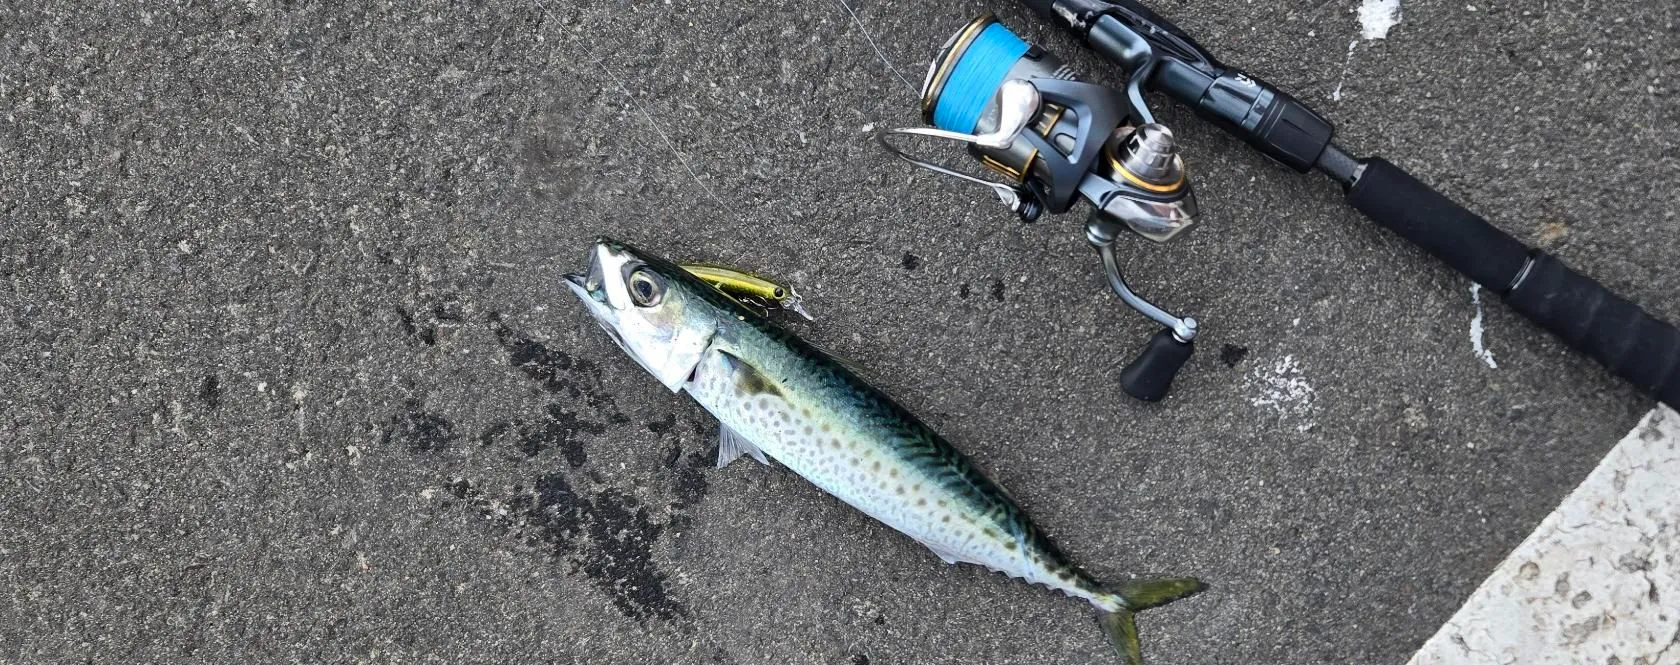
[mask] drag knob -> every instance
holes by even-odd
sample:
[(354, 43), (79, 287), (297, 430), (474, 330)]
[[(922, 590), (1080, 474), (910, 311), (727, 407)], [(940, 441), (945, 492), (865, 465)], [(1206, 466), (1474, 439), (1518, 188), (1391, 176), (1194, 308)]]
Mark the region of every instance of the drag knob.
[(1180, 341), (1171, 330), (1163, 329), (1152, 337), (1140, 354), (1120, 373), (1121, 388), (1129, 395), (1140, 400), (1152, 402), (1161, 400), (1166, 396), (1176, 375), (1193, 353), (1193, 342)]
[(1137, 128), (1127, 137), (1119, 152), (1119, 167), (1133, 180), (1153, 191), (1159, 188), (1174, 189), (1184, 181), (1185, 169), (1173, 135), (1169, 128), (1157, 123), (1149, 123)]

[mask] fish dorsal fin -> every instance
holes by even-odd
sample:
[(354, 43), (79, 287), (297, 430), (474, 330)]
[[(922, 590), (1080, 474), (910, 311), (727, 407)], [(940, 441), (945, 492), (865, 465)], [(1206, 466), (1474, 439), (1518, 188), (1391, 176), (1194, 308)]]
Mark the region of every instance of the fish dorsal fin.
[(863, 371), (857, 364), (847, 357), (833, 352), (821, 345), (801, 339), (805, 344), (867, 384), (874, 385), (869, 374)]
[(720, 423), (719, 438), (719, 450), (716, 467), (721, 468), (744, 454), (749, 456), (761, 463), (768, 465), (768, 460), (764, 454), (758, 447), (743, 436), (726, 425)]

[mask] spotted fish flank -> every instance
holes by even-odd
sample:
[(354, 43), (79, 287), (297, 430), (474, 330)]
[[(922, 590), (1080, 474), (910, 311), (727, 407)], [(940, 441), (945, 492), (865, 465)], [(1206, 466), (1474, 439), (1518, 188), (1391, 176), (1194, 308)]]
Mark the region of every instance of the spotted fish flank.
[(908, 411), (839, 362), (673, 264), (604, 238), (592, 250), (589, 273), (567, 276), (571, 288), (615, 342), (670, 390), (687, 392), (721, 422), (719, 466), (745, 454), (765, 463), (772, 458), (854, 507), (918, 541), (948, 563), (973, 563), (1086, 600), (1099, 610), (1102, 625), (1125, 663), (1141, 662), (1133, 613), (1196, 593), (1204, 586), (1192, 578), (1140, 580), (1116, 588), (1104, 586), (1073, 564), (1026, 517), (1007, 493), (977, 470), (962, 454)]

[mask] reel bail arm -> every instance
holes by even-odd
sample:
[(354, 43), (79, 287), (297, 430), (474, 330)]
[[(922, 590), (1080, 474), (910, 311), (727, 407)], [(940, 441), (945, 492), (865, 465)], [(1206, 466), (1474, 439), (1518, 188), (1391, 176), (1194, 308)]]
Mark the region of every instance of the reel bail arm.
[(1011, 148), (1019, 135), (1038, 114), (1042, 105), (1042, 96), (1033, 84), (1025, 80), (1011, 79), (1000, 85), (997, 94), (997, 128), (984, 134), (973, 134), (928, 127), (888, 129), (877, 134), (877, 141), (892, 154), (916, 166), (938, 173), (989, 187), (1009, 209), (1027, 222), (1035, 221), (1042, 213), (1043, 207), (1032, 192), (1023, 187), (989, 181), (962, 173), (935, 163), (911, 156), (893, 145), (886, 137), (893, 135), (909, 135), (959, 141), (980, 148), (1007, 150)]

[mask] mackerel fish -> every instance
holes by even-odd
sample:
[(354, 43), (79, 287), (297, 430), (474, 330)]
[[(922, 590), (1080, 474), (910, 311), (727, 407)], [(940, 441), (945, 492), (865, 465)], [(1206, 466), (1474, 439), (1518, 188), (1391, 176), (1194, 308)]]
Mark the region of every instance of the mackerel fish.
[(1142, 579), (1107, 587), (1073, 564), (1025, 515), (1008, 493), (976, 469), (959, 451), (897, 403), (834, 359), (675, 264), (604, 237), (592, 247), (588, 272), (565, 276), (570, 288), (615, 343), (670, 391), (687, 393), (721, 422), (718, 466), (744, 455), (766, 464), (771, 457), (836, 497), (926, 546), (944, 562), (976, 564), (1089, 601), (1122, 662), (1135, 665), (1142, 661), (1134, 613), (1200, 592), (1205, 586), (1194, 578)]

